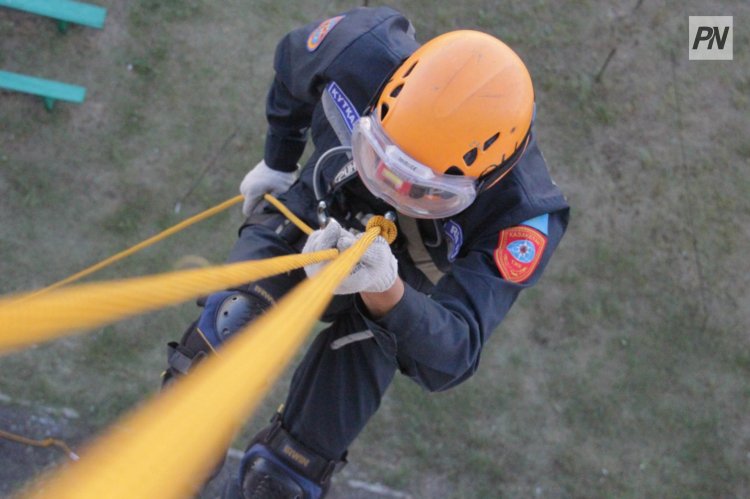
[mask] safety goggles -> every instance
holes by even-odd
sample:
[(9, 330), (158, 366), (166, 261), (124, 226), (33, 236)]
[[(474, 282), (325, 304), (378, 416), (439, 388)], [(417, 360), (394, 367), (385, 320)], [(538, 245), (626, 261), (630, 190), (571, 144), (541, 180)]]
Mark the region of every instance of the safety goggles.
[(354, 162), (363, 183), (376, 196), (384, 200), (402, 214), (416, 218), (433, 219), (450, 217), (466, 209), (477, 197), (477, 188), (475, 179), (463, 176), (438, 174), (429, 167), (413, 159), (390, 140), (376, 119), (368, 115), (360, 118), (355, 125), (352, 138)]

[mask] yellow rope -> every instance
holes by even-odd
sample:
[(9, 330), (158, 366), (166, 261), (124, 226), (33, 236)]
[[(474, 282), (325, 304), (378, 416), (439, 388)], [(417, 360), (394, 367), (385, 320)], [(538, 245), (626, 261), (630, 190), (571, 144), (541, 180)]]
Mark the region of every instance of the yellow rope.
[(47, 447), (54, 446), (59, 448), (64, 451), (69, 458), (74, 461), (78, 461), (79, 457), (64, 441), (52, 438), (46, 438), (42, 440), (36, 440), (2, 430), (0, 430), (0, 438), (4, 438), (8, 440), (27, 445), (46, 448)]
[[(95, 328), (140, 313), (152, 311), (202, 295), (233, 287), (315, 263), (335, 258), (338, 253), (334, 248), (326, 251), (285, 256), (264, 260), (249, 261), (214, 267), (181, 271), (152, 276), (87, 284), (59, 290), (48, 290), (43, 293), (36, 292), (0, 298), (0, 352), (71, 334), (77, 330)], [(390, 243), (395, 237), (395, 225), (381, 217), (373, 217), (367, 228), (378, 226)]]
[(183, 221), (165, 230), (160, 233), (83, 270), (26, 296), (24, 300), (58, 288), (76, 281), (113, 264), (164, 239), (198, 222), (202, 221), (223, 211), (230, 207), (239, 203), (243, 200), (243, 195), (238, 195), (213, 207)]
[(348, 274), (379, 232), (380, 228), (371, 228), (350, 248), (315, 276), (296, 287), (273, 308), (227, 342), (222, 349), (222, 357), (211, 356), (196, 367), (195, 371), (122, 421), (84, 452), (81, 461), (40, 482), (23, 497), (32, 498), (122, 499), (129, 498), (183, 498), (195, 494), (231, 441), (232, 437), (303, 342), (305, 337), (327, 305), (335, 289)]
[(265, 194), (264, 199), (275, 207), (285, 216), (293, 223), (303, 232), (308, 235), (310, 235), (315, 230), (310, 227), (277, 199), (273, 196), (269, 194)]
[[(198, 366), (194, 373), (128, 417), (86, 451), (84, 461), (43, 479), (26, 497), (97, 498), (179, 498), (195, 493), (207, 476), (239, 427), (304, 340), (305, 335), (325, 309), (335, 289), (348, 274), (381, 230), (391, 243), (395, 234), (395, 225), (380, 219), (369, 224), (366, 232), (357, 242), (317, 275), (296, 287), (269, 312), (234, 336), (222, 350), (222, 356), (212, 356)], [(136, 313), (156, 309), (198, 295), (237, 285), (335, 257), (338, 252), (333, 249), (321, 252), (283, 257), (111, 282), (84, 285), (51, 292), (21, 301), (16, 296), (0, 300), (0, 350), (59, 336), (73, 329), (92, 327)]]
[[(177, 233), (195, 224), (219, 213), (243, 201), (243, 195), (238, 195), (181, 222), (135, 245), (105, 259), (87, 268), (28, 295), (22, 299), (26, 299), (40, 295), (79, 280), (113, 264)], [(309, 236), (314, 230), (292, 212), (271, 194), (265, 194), (264, 199), (275, 207), (302, 231)]]
[(229, 288), (319, 262), (335, 258), (339, 254), (335, 248), (319, 252), (289, 255), (262, 260), (241, 262), (221, 266), (172, 272), (158, 275), (78, 285), (27, 298), (28, 295), (15, 295), (0, 300), (0, 352), (71, 334), (76, 330), (93, 328), (119, 320), (129, 316), (155, 310), (206, 294)]

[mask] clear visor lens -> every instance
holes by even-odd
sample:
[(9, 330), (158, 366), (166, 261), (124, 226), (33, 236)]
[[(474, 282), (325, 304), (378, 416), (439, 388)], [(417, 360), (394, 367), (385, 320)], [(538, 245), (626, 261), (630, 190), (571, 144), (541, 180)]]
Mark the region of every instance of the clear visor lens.
[(358, 120), (353, 133), (352, 141), (354, 161), (362, 181), (373, 194), (389, 203), (400, 213), (417, 218), (446, 218), (461, 212), (473, 202), (476, 196), (475, 180), (469, 177), (436, 174), (432, 169), (418, 162), (406, 154), (389, 140), (375, 119), (368, 115)]

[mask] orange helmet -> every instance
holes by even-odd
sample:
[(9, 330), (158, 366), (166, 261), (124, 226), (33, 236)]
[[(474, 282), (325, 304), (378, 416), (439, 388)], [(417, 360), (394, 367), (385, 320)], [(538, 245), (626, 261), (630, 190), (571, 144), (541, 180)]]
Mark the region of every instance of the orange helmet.
[(534, 110), (534, 94), (530, 76), (523, 62), (507, 45), (487, 34), (474, 31), (455, 31), (440, 36), (423, 45), (400, 65), (383, 87), (370, 113), (360, 118), (355, 126), (352, 139), (354, 161), (361, 179), (371, 192), (395, 207), (400, 213), (419, 218), (445, 218), (465, 210), (475, 199), (478, 192), (494, 184), (512, 168), (528, 142)]
[(374, 110), (386, 134), (407, 154), (438, 173), (459, 174), (478, 179), (501, 165), (523, 145), (530, 127), (534, 110), (534, 95), (531, 78), (525, 65), (513, 50), (493, 36), (477, 31), (462, 30), (447, 33), (429, 41), (412, 54), (396, 71), (384, 87)]

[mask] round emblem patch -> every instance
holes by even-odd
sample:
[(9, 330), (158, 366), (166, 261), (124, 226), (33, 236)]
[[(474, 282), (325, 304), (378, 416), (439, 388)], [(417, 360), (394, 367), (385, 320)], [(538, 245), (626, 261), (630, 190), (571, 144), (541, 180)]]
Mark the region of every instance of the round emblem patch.
[(547, 238), (537, 230), (527, 226), (517, 226), (500, 231), (498, 245), (494, 252), (494, 259), (501, 276), (506, 280), (517, 283), (522, 283), (530, 277), (538, 265), (547, 242)]
[(345, 16), (342, 15), (331, 18), (324, 21), (309, 35), (307, 42), (307, 50), (311, 52), (315, 51), (320, 45), (324, 39), (328, 34)]
[(529, 240), (516, 240), (507, 245), (507, 249), (511, 256), (521, 263), (526, 264), (532, 262), (536, 253), (535, 244)]

